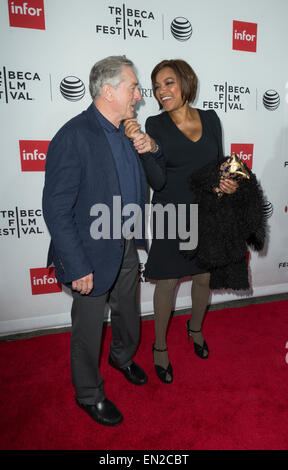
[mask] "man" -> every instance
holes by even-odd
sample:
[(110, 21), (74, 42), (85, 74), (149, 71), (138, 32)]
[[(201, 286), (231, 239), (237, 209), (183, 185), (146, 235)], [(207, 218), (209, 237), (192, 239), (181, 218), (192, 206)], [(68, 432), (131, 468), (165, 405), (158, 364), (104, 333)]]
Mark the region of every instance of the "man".
[[(72, 119), (61, 128), (51, 142), (47, 154), (45, 183), (43, 195), (43, 211), (45, 220), (51, 235), (51, 241), (48, 257), (48, 266), (53, 262), (57, 279), (72, 288), (73, 300), (72, 308), (71, 361), (72, 382), (75, 388), (76, 403), (98, 423), (111, 426), (119, 424), (123, 418), (122, 414), (105, 395), (103, 381), (99, 369), (99, 359), (105, 304), (109, 302), (111, 313), (112, 342), (110, 346), (109, 364), (124, 374), (127, 380), (139, 386), (147, 382), (147, 375), (132, 359), (138, 346), (140, 327), (140, 313), (138, 297), (138, 262), (135, 239), (125, 239), (122, 232), (115, 235), (112, 228), (110, 237), (97, 235), (93, 222), (97, 224), (97, 205), (104, 205), (109, 208), (109, 225), (113, 218), (114, 199), (121, 197), (122, 207), (131, 203), (139, 205), (145, 216), (146, 182), (143, 170), (131, 143), (124, 133), (123, 120), (133, 117), (135, 104), (142, 99), (132, 62), (124, 56), (112, 56), (95, 63), (90, 74), (90, 91), (93, 101), (87, 110)], [(120, 224), (125, 221), (121, 211)]]

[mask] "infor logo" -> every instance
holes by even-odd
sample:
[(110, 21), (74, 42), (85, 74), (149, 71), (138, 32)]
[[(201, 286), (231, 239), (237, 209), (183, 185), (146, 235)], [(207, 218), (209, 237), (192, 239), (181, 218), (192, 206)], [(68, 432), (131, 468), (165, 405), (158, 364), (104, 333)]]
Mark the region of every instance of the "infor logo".
[(49, 268), (31, 268), (30, 271), (31, 287), (32, 291), (32, 295), (37, 295), (42, 294), (62, 292), (62, 287), (61, 283), (59, 283), (55, 277), (55, 270), (54, 266)]
[(257, 23), (251, 23), (239, 21), (233, 21), (233, 50), (247, 51), (252, 52), (256, 52), (257, 44)]
[(37, 29), (45, 29), (44, 3), (43, 0), (8, 0), (9, 19), (11, 27), (17, 27)]
[(40, 141), (24, 140), (20, 140), (19, 143), (20, 150), (21, 166), (22, 172), (29, 171), (45, 171), (46, 157), (48, 148), (50, 141)]
[(254, 144), (248, 143), (250, 144), (244, 143), (232, 143), (231, 146), (231, 154), (234, 152), (247, 166), (250, 169), (252, 169), (253, 161), (253, 152)]

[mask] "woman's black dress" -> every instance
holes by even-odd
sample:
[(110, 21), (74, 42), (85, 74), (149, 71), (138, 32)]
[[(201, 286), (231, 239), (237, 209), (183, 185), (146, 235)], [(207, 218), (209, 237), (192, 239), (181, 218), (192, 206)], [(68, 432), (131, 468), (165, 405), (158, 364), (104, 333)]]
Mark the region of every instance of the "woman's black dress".
[[(165, 205), (169, 203), (176, 204), (186, 204), (187, 221), (185, 229), (189, 231), (189, 222), (190, 204), (194, 203), (194, 197), (189, 184), (189, 176), (203, 166), (223, 156), (221, 129), (219, 118), (214, 111), (206, 111), (198, 110), (202, 124), (202, 135), (198, 141), (193, 142), (180, 131), (167, 112), (148, 118), (146, 122), (146, 132), (161, 146), (162, 156), (151, 162), (151, 154), (149, 159), (141, 158), (149, 183), (154, 191), (152, 201), (152, 205), (159, 204)], [(206, 272), (197, 266), (195, 260), (186, 260), (179, 249), (179, 242), (184, 241), (178, 238), (168, 240), (167, 233), (168, 220), (166, 216), (165, 223), (165, 239), (156, 239), (154, 230), (152, 237), (152, 242), (147, 261), (144, 276), (150, 279), (158, 280), (163, 279), (178, 278)], [(165, 185), (159, 190), (159, 179), (157, 174), (161, 168), (162, 179), (165, 176)], [(159, 166), (155, 172), (155, 165)]]

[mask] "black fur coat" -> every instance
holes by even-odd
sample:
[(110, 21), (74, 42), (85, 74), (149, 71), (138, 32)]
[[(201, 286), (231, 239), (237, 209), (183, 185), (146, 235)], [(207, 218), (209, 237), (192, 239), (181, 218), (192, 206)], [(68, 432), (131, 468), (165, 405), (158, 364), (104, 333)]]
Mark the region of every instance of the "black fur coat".
[(254, 174), (246, 167), (250, 175), (250, 179), (242, 179), (237, 182), (239, 186), (234, 194), (225, 194), (219, 199), (212, 188), (219, 186), (219, 167), (225, 159), (223, 158), (216, 163), (210, 164), (193, 173), (191, 177), (191, 188), (196, 195), (196, 203), (198, 203), (198, 247), (194, 250), (185, 252), (184, 256), (189, 258), (196, 257), (198, 265), (211, 273), (210, 284), (210, 289), (222, 289), (245, 290), (249, 288), (248, 271), (246, 256), (248, 246), (257, 251), (263, 250), (266, 230), (265, 201), (261, 187)]

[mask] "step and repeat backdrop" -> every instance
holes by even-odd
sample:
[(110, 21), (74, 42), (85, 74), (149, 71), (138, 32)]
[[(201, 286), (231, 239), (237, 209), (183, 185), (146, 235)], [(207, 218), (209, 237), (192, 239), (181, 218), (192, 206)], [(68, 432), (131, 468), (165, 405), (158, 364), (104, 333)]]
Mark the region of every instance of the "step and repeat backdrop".
[[(222, 123), (225, 155), (235, 151), (256, 174), (262, 185), (269, 204), (269, 231), (265, 248), (261, 254), (250, 252), (249, 257), (251, 288), (250, 292), (212, 292), (210, 303), (287, 292), (288, 270), (288, 193), (287, 188), (288, 166), (288, 64), (287, 55), (288, 33), (287, 27), (288, 5), (287, 0), (219, 0), (203, 0), (199, 2), (192, 0), (144, 0), (0, 0), (0, 105), (1, 127), (0, 151), (1, 161), (0, 186), (0, 245), (1, 249), (0, 276), (1, 315), (0, 334), (65, 325), (70, 325), (71, 293), (56, 281), (53, 270), (45, 267), (50, 236), (43, 219), (41, 203), (46, 155), (49, 142), (60, 127), (68, 120), (88, 107), (91, 101), (88, 88), (89, 71), (94, 63), (106, 56), (124, 54), (135, 63), (143, 99), (136, 112), (143, 128), (147, 117), (158, 113), (158, 106), (152, 94), (150, 74), (154, 66), (163, 59), (182, 58), (191, 64), (200, 79), (195, 106), (202, 109), (215, 109)], [(154, 284), (144, 281), (143, 270), (148, 255), (139, 249), (141, 300), (142, 315), (151, 313)], [(179, 284), (175, 308), (185, 308), (191, 306), (189, 278)]]

